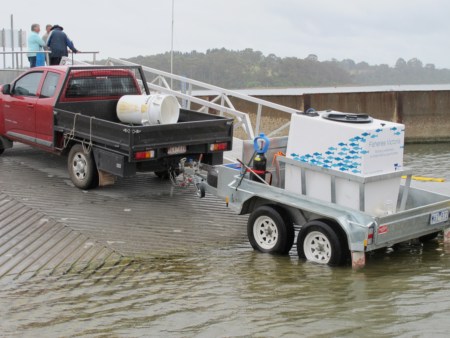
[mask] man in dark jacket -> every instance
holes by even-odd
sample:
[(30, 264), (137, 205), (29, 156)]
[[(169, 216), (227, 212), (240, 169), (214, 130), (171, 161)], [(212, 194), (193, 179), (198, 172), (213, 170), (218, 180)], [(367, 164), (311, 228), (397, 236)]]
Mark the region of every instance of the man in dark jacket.
[(67, 48), (69, 48), (72, 52), (77, 53), (78, 51), (75, 47), (73, 43), (63, 31), (63, 27), (58, 25), (54, 25), (51, 29), (51, 31), (47, 41), (47, 46), (51, 49), (50, 60), (50, 65), (59, 65), (63, 56), (68, 56)]

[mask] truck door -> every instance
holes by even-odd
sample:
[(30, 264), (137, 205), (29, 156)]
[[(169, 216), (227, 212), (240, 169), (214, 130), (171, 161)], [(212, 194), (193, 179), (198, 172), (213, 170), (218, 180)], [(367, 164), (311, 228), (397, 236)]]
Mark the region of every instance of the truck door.
[(54, 134), (53, 128), (54, 124), (53, 109), (55, 102), (60, 82), (61, 75), (55, 72), (48, 71), (45, 76), (36, 107), (36, 142), (47, 147), (52, 147)]
[(35, 108), (38, 98), (38, 89), (44, 72), (39, 71), (26, 74), (15, 82), (10, 95), (4, 97), (4, 108), (5, 130), (7, 135), (30, 142), (35, 142), (36, 134), (36, 123)]

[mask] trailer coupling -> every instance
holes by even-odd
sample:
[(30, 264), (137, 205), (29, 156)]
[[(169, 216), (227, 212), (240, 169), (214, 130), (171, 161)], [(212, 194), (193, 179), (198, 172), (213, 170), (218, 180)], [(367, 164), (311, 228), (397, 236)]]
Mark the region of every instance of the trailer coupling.
[(178, 166), (178, 170), (169, 170), (169, 177), (173, 187), (182, 188), (187, 188), (191, 186), (195, 186), (197, 197), (204, 198), (206, 190), (204, 184), (204, 177), (199, 173), (202, 169), (202, 164), (201, 162), (202, 156), (200, 156), (199, 161), (195, 161), (191, 160), (189, 161), (185, 158), (181, 159)]

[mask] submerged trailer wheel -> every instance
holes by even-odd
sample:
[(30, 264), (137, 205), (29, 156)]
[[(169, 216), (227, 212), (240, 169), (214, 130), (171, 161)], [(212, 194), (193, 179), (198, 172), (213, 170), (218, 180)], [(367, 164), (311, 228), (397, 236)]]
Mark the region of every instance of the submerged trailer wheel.
[(85, 153), (83, 148), (81, 144), (75, 144), (71, 149), (68, 156), (68, 169), (71, 180), (75, 186), (81, 189), (89, 189), (97, 187), (99, 183), (99, 179), (97, 169), (93, 155), (92, 151)]
[(347, 252), (342, 241), (334, 229), (326, 223), (322, 221), (311, 221), (304, 226), (300, 231), (297, 241), (297, 250), (300, 258), (305, 258), (310, 261), (321, 264), (327, 264), (331, 266), (342, 265), (345, 261)]
[(293, 244), (295, 234), (293, 224), (287, 221), (277, 209), (267, 206), (262, 206), (253, 211), (248, 220), (247, 229), (248, 238), (250, 243), (254, 249), (264, 253), (281, 254), (287, 254), (290, 250)]

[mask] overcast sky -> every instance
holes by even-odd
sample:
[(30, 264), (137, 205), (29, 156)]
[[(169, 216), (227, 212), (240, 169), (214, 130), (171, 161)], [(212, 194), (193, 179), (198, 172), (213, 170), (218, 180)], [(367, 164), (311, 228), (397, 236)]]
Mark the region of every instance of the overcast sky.
[[(174, 50), (185, 52), (195, 50), (202, 52), (212, 48), (223, 48), (238, 50), (249, 48), (261, 51), (266, 55), (273, 53), (281, 57), (290, 56), (304, 58), (309, 54), (316, 54), (321, 61), (335, 58), (339, 60), (350, 58), (357, 62), (366, 61), (372, 64), (388, 64), (393, 66), (399, 57), (406, 59), (419, 58), (424, 64), (433, 63), (439, 68), (450, 68), (450, 1), (446, 0), (241, 0), (174, 0)], [(2, 1), (0, 17), (0, 28), (10, 28), (10, 14), (14, 15), (15, 28), (29, 29), (32, 22), (40, 23), (43, 29), (46, 23), (62, 25), (77, 47), (83, 51), (101, 51), (100, 57), (128, 57), (140, 55), (150, 55), (170, 51), (171, 43), (172, 0), (102, 0), (56, 1), (52, 0), (38, 1)]]

